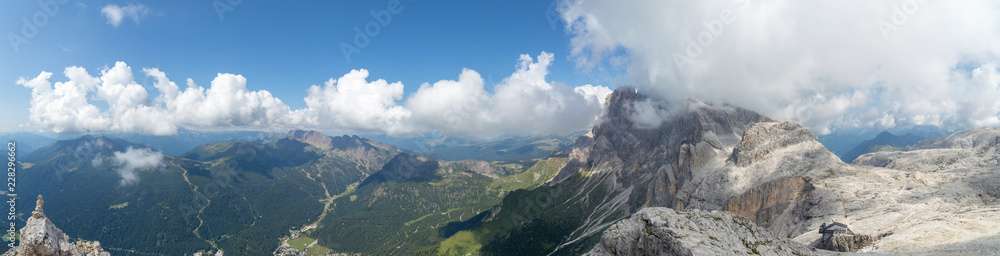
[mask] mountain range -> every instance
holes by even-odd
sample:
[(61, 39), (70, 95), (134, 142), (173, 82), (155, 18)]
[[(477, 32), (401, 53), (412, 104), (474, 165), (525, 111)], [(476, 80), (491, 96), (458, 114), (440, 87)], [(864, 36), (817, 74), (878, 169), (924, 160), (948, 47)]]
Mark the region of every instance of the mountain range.
[(365, 137), (385, 143), (394, 145), (411, 152), (433, 158), (451, 161), (456, 161), (472, 159), (486, 161), (504, 161), (534, 159), (547, 157), (555, 151), (572, 146), (576, 138), (585, 133), (584, 131), (577, 131), (564, 136), (556, 135), (510, 136), (503, 136), (495, 138), (484, 138), (452, 136), (437, 136), (431, 135), (419, 137), (392, 137), (384, 135), (366, 135)]
[(949, 133), (935, 126), (919, 125), (914, 126), (898, 127), (881, 131), (881, 132), (869, 129), (848, 129), (836, 131), (832, 133), (818, 136), (819, 141), (830, 151), (836, 155), (846, 163), (850, 163), (859, 156), (868, 152), (872, 146), (888, 146), (900, 148), (912, 145), (917, 142), (924, 139), (941, 136)]
[[(180, 153), (112, 136), (87, 136), (55, 142), (21, 158), (18, 195), (43, 195), (51, 207), (44, 213), (71, 238), (99, 241), (105, 250), (116, 255), (176, 255), (223, 252), (230, 255), (284, 255), (354, 253), (366, 255), (616, 255), (643, 252), (646, 244), (674, 252), (767, 252), (824, 253), (801, 248), (821, 246), (816, 228), (828, 222), (846, 223), (856, 234), (874, 237), (863, 246), (847, 247), (863, 251), (940, 254), (976, 254), (998, 248), (1000, 231), (990, 228), (1000, 224), (1000, 174), (994, 170), (1000, 161), (1000, 129), (982, 128), (958, 132), (890, 150), (865, 151), (850, 165), (828, 150), (815, 134), (795, 122), (778, 121), (741, 107), (707, 104), (694, 100), (671, 102), (650, 98), (631, 88), (620, 88), (606, 98), (606, 111), (592, 129), (572, 140), (555, 136), (511, 137), (489, 142), (444, 137), (438, 145), (453, 149), (430, 154), (356, 136), (331, 136), (315, 131), (292, 130), (286, 134), (246, 134), (242, 138), (199, 145)], [(698, 238), (718, 241), (701, 245), (679, 231), (670, 231), (673, 221), (693, 230), (705, 230)], [(893, 143), (889, 133), (868, 144)], [(18, 204), (18, 213), (31, 212), (27, 204)], [(21, 227), (30, 216), (20, 215)], [(651, 108), (652, 115), (636, 115)]]
[(894, 148), (903, 148), (914, 144), (926, 138), (911, 134), (901, 135), (902, 136), (895, 135), (887, 131), (883, 131), (874, 138), (870, 140), (863, 141), (849, 151), (839, 157), (846, 162), (852, 162), (860, 155), (879, 149), (879, 146), (886, 146)]

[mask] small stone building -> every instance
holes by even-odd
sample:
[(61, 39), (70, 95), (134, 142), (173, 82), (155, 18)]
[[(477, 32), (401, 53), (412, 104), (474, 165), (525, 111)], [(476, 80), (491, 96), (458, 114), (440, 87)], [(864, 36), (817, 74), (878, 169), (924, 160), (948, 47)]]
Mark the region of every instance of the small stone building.
[(842, 223), (834, 222), (826, 226), (826, 222), (822, 224), (819, 230), (819, 233), (823, 234), (822, 240), (825, 241), (827, 240), (835, 234), (853, 234), (853, 232), (849, 229), (847, 225)]

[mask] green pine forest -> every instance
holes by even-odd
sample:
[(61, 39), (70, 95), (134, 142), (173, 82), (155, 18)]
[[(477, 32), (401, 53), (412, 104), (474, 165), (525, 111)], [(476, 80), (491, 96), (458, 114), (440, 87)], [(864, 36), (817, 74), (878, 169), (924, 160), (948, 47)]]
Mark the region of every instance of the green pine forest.
[[(138, 183), (123, 184), (113, 155), (130, 147), (141, 148), (146, 146), (108, 137), (94, 137), (88, 135), (75, 140), (59, 141), (24, 158), (18, 182), (20, 196), (42, 194), (46, 202), (45, 214), (72, 239), (95, 240), (114, 255), (181, 255), (222, 250), (228, 255), (272, 255), (283, 241), (289, 240), (290, 231), (316, 224), (290, 243), (305, 251), (304, 241), (316, 241), (308, 253), (359, 253), (365, 255), (460, 255), (480, 251), (484, 254), (502, 254), (533, 251), (538, 248), (519, 248), (528, 244), (515, 239), (521, 233), (556, 242), (568, 231), (559, 229), (575, 224), (526, 221), (522, 215), (520, 222), (503, 221), (518, 205), (518, 198), (550, 188), (542, 185), (555, 175), (566, 160), (565, 154), (533, 159), (485, 162), (472, 160), (456, 161), (429, 160), (433, 165), (392, 164), (404, 160), (404, 150), (354, 136), (351, 147), (319, 147), (291, 137), (264, 141), (230, 141), (199, 146), (180, 156), (165, 155), (159, 168), (137, 170)], [(20, 201), (17, 212), (30, 212), (34, 206), (33, 202)], [(414, 177), (396, 175), (401, 168), (416, 168)]]

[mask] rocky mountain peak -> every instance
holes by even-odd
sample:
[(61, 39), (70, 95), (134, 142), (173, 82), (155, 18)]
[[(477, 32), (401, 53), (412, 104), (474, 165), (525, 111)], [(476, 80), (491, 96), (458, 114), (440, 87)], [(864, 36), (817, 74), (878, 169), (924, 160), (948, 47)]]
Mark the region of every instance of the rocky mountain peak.
[(897, 137), (897, 135), (893, 134), (888, 131), (883, 131), (876, 135), (875, 140), (884, 140), (891, 139), (895, 137)]
[(288, 133), (288, 138), (298, 140), (324, 150), (341, 150), (339, 151), (362, 149), (386, 149), (392, 147), (388, 145), (363, 138), (355, 135), (329, 136), (323, 133), (316, 131), (293, 130)]
[(24, 227), (20, 229), (20, 244), (3, 255), (4, 256), (27, 255), (36, 256), (110, 256), (110, 254), (102, 249), (99, 242), (88, 242), (84, 241), (70, 242), (70, 239), (44, 215), (43, 210), (44, 203), (40, 194), (37, 198), (35, 209)]
[[(608, 107), (600, 123), (596, 124), (590, 133), (579, 138), (571, 156), (571, 160), (554, 179), (553, 183), (566, 179), (587, 166), (600, 170), (632, 170), (619, 175), (618, 180), (627, 183), (638, 180), (645, 175), (648, 181), (650, 173), (673, 172), (667, 178), (672, 181), (685, 182), (690, 175), (691, 168), (702, 164), (718, 151), (730, 151), (742, 140), (745, 130), (757, 122), (774, 122), (769, 118), (758, 113), (738, 107), (709, 105), (696, 100), (687, 100), (675, 103), (649, 98), (639, 93), (634, 88), (618, 88), (608, 98)], [(669, 192), (665, 197), (670, 198), (676, 192)], [(649, 127), (650, 122), (659, 124)], [(638, 172), (645, 169), (649, 172)], [(669, 190), (676, 190), (677, 186)]]
[(333, 141), (331, 137), (319, 132), (315, 131), (293, 130), (288, 133), (288, 137), (302, 141), (319, 148), (326, 150), (332, 148), (332, 143)]
[(625, 120), (635, 111), (632, 107), (632, 103), (648, 99), (645, 95), (639, 94), (636, 89), (628, 87), (624, 87), (615, 90), (612, 94), (608, 95), (605, 102), (606, 106), (606, 110), (605, 117), (612, 120)]
[(817, 136), (809, 130), (794, 122), (782, 122), (780, 123), (762, 123), (752, 126), (745, 131), (743, 137), (733, 150), (733, 154), (730, 159), (738, 166), (743, 167), (749, 166), (750, 164), (770, 155), (772, 151), (800, 143), (818, 140)]

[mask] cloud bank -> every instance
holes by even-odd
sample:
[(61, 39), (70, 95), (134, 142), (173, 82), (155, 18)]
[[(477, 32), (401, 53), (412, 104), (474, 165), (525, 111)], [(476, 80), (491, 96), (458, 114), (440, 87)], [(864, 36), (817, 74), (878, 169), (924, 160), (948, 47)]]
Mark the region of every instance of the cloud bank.
[(138, 5), (131, 3), (125, 6), (121, 6), (114, 4), (107, 5), (102, 8), (101, 13), (108, 19), (107, 23), (117, 28), (122, 22), (123, 18), (129, 18), (138, 23), (140, 18), (148, 13), (148, 8), (141, 4)]
[(474, 71), (466, 69), (459, 76), (458, 80), (445, 80), (430, 84), (424, 83), (407, 101), (405, 106), (413, 112), (412, 116), (416, 127), (450, 133), (475, 133), (479, 131), (491, 131), (495, 133), (563, 133), (590, 127), (603, 110), (605, 97), (612, 92), (607, 87), (587, 85), (574, 88), (558, 83), (551, 83), (545, 80), (554, 55), (543, 52), (536, 61), (527, 55), (522, 55), (518, 63), (516, 71), (493, 88), (495, 93), (491, 94), (485, 91), (483, 78)]
[(314, 85), (306, 90), (305, 108), (294, 110), (266, 90), (249, 90), (245, 76), (219, 73), (206, 89), (188, 78), (183, 89), (167, 77), (166, 73), (154, 68), (143, 69), (141, 73), (156, 80), (152, 85), (159, 93), (154, 96), (134, 80), (132, 68), (122, 62), (102, 69), (96, 78), (80, 67), (66, 67), (64, 74), (68, 81), (51, 83), (51, 72), (42, 72), (33, 79), (21, 78), (16, 83), (32, 90), (30, 121), (38, 128), (57, 133), (72, 133), (105, 131), (163, 135), (175, 134), (178, 127), (201, 129), (251, 129), (280, 130), (294, 128), (362, 132), (382, 132), (392, 135), (414, 135), (426, 133), (438, 133), (462, 135), (529, 134), (562, 133), (589, 128), (602, 112), (605, 98), (611, 91), (608, 87), (589, 85), (574, 87), (545, 80), (554, 56), (544, 52), (534, 58), (528, 55), (521, 56), (513, 73), (488, 92), (482, 76), (474, 70), (464, 69), (456, 80), (444, 80), (433, 83), (424, 83), (406, 98), (402, 82), (390, 83), (381, 79), (370, 81), (368, 70), (353, 70), (337, 79), (332, 78), (323, 85)]
[(1000, 125), (1000, 74), (996, 68), (1000, 51), (1000, 2), (985, 0), (950, 2), (914, 0), (878, 1), (787, 1), (765, 0), (685, 1), (677, 0), (561, 0), (559, 10), (571, 38), (572, 58), (583, 69), (601, 68), (602, 63), (623, 63), (641, 91), (670, 100), (694, 98), (717, 103), (729, 103), (756, 110), (777, 119), (798, 121), (821, 134), (840, 127), (870, 127), (883, 129), (909, 125), (932, 125), (954, 128)]
[(137, 183), (139, 179), (136, 172), (138, 170), (159, 168), (164, 166), (163, 158), (163, 154), (160, 152), (153, 151), (147, 148), (138, 148), (128, 147), (126, 151), (122, 152), (115, 152), (112, 159), (117, 167), (116, 171), (122, 178), (120, 185), (129, 185)]

